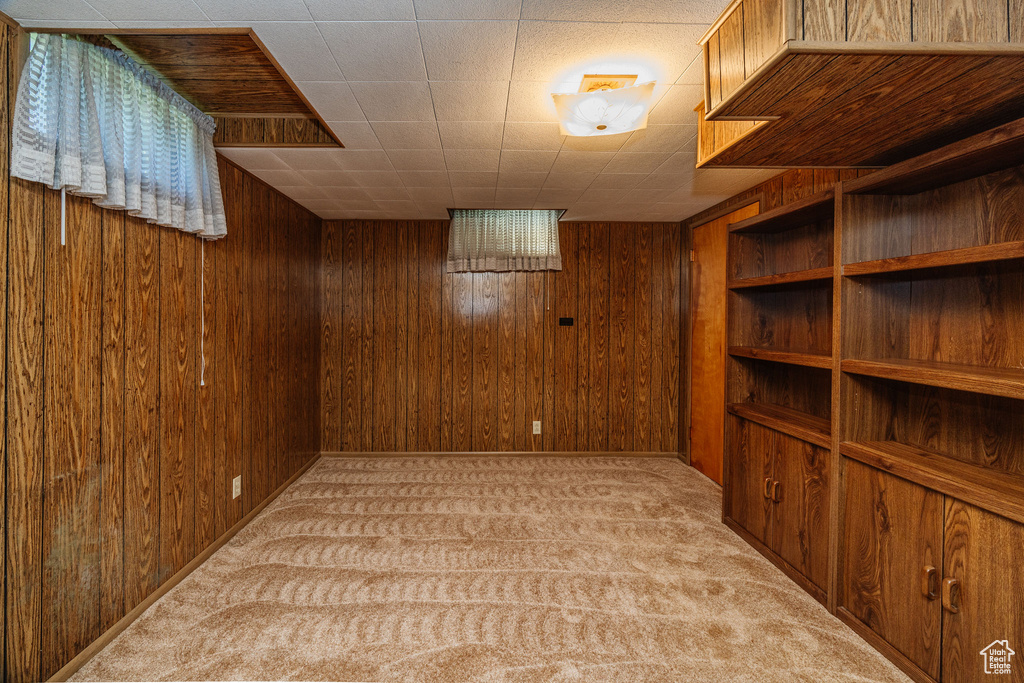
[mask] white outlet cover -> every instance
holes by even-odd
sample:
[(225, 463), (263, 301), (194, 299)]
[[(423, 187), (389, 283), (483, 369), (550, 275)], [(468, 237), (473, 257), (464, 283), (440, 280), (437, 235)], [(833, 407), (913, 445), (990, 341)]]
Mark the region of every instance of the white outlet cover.
[(538, 421), (533, 421), (533, 434), (537, 435), (541, 434), (541, 421), (537, 420)]
[(233, 479), (232, 484), (233, 488), (232, 493), (234, 499), (238, 498), (241, 494), (242, 483), (242, 479), (240, 475)]

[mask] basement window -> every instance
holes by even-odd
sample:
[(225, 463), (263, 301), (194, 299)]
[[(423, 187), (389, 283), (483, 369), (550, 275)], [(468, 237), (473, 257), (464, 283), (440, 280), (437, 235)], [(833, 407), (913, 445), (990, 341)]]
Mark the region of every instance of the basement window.
[(557, 210), (521, 210), (459, 209), (452, 212), (447, 264), (447, 272), (489, 272), (562, 270), (559, 242), (558, 221), (561, 212)]

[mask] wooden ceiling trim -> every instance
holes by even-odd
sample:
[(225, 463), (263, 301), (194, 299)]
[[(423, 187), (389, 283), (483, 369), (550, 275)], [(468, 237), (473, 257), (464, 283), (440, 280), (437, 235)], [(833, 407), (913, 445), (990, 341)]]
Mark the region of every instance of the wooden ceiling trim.
[(337, 148), (338, 144), (328, 130), (318, 120), (293, 117), (217, 117), (217, 130), (214, 136), (215, 147), (326, 147)]

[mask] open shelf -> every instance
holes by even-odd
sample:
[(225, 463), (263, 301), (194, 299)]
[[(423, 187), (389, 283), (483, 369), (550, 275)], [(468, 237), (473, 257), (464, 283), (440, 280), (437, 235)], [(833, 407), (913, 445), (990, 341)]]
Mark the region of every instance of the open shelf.
[(1024, 258), (1024, 240), (977, 246), (913, 255), (880, 259), (843, 265), (843, 275), (850, 277), (875, 275), (953, 267), (974, 264), (1012, 260)]
[(1011, 368), (995, 368), (922, 360), (900, 359), (846, 359), (841, 362), (841, 369), (848, 373), (983, 394), (1024, 400), (1024, 370)]
[(744, 403), (732, 403), (727, 406), (728, 411), (734, 415), (827, 449), (831, 447), (831, 433), (830, 424), (827, 419), (782, 406), (770, 404)]
[(801, 200), (784, 205), (730, 225), (728, 229), (732, 233), (770, 233), (783, 231), (823, 220), (830, 219), (834, 217), (834, 190), (830, 188)]
[(866, 176), (844, 183), (843, 190), (845, 194), (876, 194), (909, 195), (946, 186), (1019, 165), (1024, 157), (1024, 119), (1019, 119), (906, 161), (900, 162)]
[(749, 358), (814, 368), (832, 368), (832, 356), (800, 352), (784, 351), (746, 346), (730, 346), (727, 353), (731, 356)]
[(1020, 522), (1024, 522), (1024, 476), (994, 470), (945, 456), (940, 453), (892, 441), (844, 442), (839, 447), (842, 455), (951, 496)]
[(737, 289), (778, 286), (788, 284), (831, 280), (833, 276), (833, 268), (830, 266), (764, 276), (743, 278), (732, 280), (728, 283), (728, 289)]

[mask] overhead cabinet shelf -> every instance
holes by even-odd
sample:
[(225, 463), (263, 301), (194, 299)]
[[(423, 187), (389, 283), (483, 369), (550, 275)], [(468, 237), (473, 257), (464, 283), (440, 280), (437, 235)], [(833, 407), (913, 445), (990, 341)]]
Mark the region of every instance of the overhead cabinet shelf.
[(935, 147), (1017, 118), (1024, 102), (1024, 34), (1022, 23), (992, 9), (950, 22), (944, 15), (946, 4), (895, 0), (885, 3), (858, 0), (837, 4), (828, 0), (735, 0), (701, 40), (704, 58), (705, 107), (700, 118), (699, 165), (753, 167), (881, 167)]

